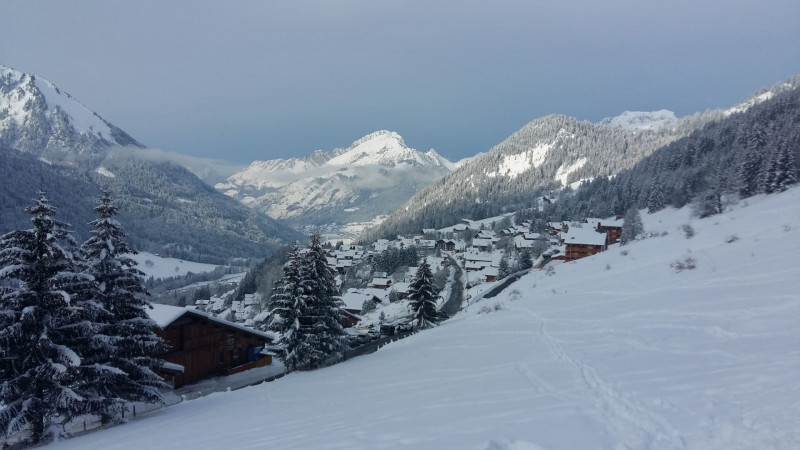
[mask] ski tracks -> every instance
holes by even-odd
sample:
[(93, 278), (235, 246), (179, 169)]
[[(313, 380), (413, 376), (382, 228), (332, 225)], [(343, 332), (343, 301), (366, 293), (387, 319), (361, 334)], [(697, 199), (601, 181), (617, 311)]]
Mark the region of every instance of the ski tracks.
[[(529, 310), (521, 307), (520, 311), (524, 311), (533, 317), (539, 324), (539, 336), (557, 361), (572, 367), (576, 370), (594, 400), (598, 412), (602, 414), (607, 424), (609, 436), (615, 449), (686, 449), (686, 443), (679, 432), (667, 421), (662, 417), (632, 400), (625, 394), (620, 392), (603, 380), (593, 368), (580, 359), (570, 356), (559, 342), (548, 332), (545, 319)], [(526, 373), (528, 379), (536, 379), (532, 374)], [(540, 381), (536, 382), (544, 387), (548, 387)]]

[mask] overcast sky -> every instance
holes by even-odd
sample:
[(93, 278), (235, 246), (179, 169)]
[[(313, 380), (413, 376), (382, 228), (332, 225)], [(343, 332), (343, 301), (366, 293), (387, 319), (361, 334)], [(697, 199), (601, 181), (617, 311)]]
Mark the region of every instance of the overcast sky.
[(739, 102), (759, 88), (800, 73), (800, 0), (682, 0), (653, 2), (648, 0), (476, 1), (465, 0), (189, 1), (122, 1), (0, 0), (0, 64), (45, 77), (148, 146), (176, 152), (239, 162), (304, 155), (316, 149), (343, 147), (373, 130), (390, 129), (402, 134), (407, 144), (420, 150), (434, 148), (452, 161), (487, 150), (531, 120), (554, 112), (594, 121), (629, 110), (671, 109), (679, 116)]

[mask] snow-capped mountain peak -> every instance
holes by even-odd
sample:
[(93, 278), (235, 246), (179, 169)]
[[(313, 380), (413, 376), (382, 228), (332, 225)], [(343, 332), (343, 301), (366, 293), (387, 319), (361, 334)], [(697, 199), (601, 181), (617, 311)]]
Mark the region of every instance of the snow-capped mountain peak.
[(660, 110), (651, 112), (637, 111), (625, 111), (618, 116), (605, 118), (599, 122), (602, 125), (617, 127), (632, 131), (647, 130), (658, 130), (663, 127), (674, 123), (678, 120), (673, 111), (667, 110)]
[(133, 145), (141, 148), (143, 146), (118, 128), (108, 122), (52, 83), (43, 78), (0, 65), (0, 136), (7, 136), (14, 148), (54, 161), (73, 161), (77, 158), (96, 158), (104, 156), (109, 147), (116, 145)]
[(422, 187), (454, 169), (455, 165), (434, 151), (421, 152), (407, 146), (400, 135), (394, 131), (380, 130), (364, 136), (345, 148), (338, 148), (329, 152), (317, 151), (304, 157), (253, 162), (245, 169), (229, 177), (226, 183), (218, 183), (215, 188), (258, 209), (262, 209), (273, 217), (306, 222), (326, 219), (338, 221), (370, 220), (377, 215), (388, 214)]
[(437, 166), (442, 165), (441, 159), (408, 147), (398, 133), (392, 131), (382, 130), (370, 134), (356, 141), (350, 146), (339, 153), (328, 161), (327, 164), (333, 166), (360, 166), (371, 165), (394, 166), (398, 164), (423, 165)]

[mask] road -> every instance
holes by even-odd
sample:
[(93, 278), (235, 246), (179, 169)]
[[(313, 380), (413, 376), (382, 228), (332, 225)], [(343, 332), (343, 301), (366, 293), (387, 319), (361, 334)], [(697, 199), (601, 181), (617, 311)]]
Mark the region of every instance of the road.
[(462, 278), (463, 276), (463, 272), (460, 266), (452, 256), (448, 256), (452, 267), (455, 271), (454, 280), (451, 286), (450, 295), (447, 302), (440, 308), (450, 317), (457, 313), (461, 308), (463, 300), (464, 286)]

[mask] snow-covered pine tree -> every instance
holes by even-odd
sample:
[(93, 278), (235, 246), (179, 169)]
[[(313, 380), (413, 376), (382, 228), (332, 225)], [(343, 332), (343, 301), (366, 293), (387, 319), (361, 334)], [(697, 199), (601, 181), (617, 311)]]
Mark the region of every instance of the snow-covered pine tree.
[(748, 149), (744, 154), (740, 163), (738, 172), (739, 184), (738, 192), (741, 198), (746, 198), (756, 194), (758, 190), (759, 173), (761, 169), (761, 159), (757, 149)]
[(625, 215), (622, 228), (622, 233), (620, 239), (620, 244), (624, 245), (635, 240), (638, 235), (644, 232), (644, 228), (640, 214), (638, 209), (634, 205), (634, 207), (629, 208)]
[(656, 212), (662, 209), (666, 206), (666, 201), (664, 193), (664, 187), (660, 181), (656, 179), (651, 187), (647, 202), (648, 213)]
[(290, 370), (311, 370), (319, 367), (328, 359), (342, 353), (347, 347), (347, 338), (340, 323), (341, 317), (339, 291), (336, 285), (334, 272), (327, 263), (327, 259), (318, 234), (313, 234), (307, 249), (302, 254), (299, 267), (300, 281), (300, 298), (298, 312), (298, 325), (296, 346), (291, 352), (287, 351), (285, 363)]
[(147, 309), (152, 308), (146, 298), (148, 293), (143, 283), (143, 273), (136, 268), (137, 263), (126, 255), (137, 253), (124, 242), (125, 232), (115, 217), (118, 213), (107, 191), (100, 198), (100, 205), (94, 208), (99, 217), (90, 223), (93, 228), (90, 238), (82, 245), (81, 250), (87, 273), (94, 278), (94, 290), (90, 297), (104, 308), (102, 323), (81, 368), (82, 374), (78, 387), (91, 398), (90, 412), (99, 416), (104, 424), (120, 420), (126, 408), (126, 402), (162, 403), (163, 399), (159, 389), (165, 388), (166, 384), (154, 371), (163, 365), (163, 361), (156, 356), (166, 350), (166, 343), (154, 333), (158, 325), (148, 316)]
[(296, 369), (285, 360), (287, 355), (293, 353), (297, 345), (298, 331), (300, 326), (298, 318), (301, 311), (304, 307), (300, 293), (300, 276), (299, 269), (300, 259), (299, 250), (295, 247), (290, 253), (288, 261), (283, 270), (285, 276), (275, 282), (272, 291), (268, 308), (269, 313), (264, 323), (256, 325), (260, 329), (275, 332), (279, 337), (276, 343), (280, 348), (279, 356), (284, 360), (289, 370)]
[(6, 286), (0, 300), (0, 432), (7, 438), (12, 435), (21, 445), (31, 445), (65, 436), (64, 423), (84, 410), (86, 399), (73, 389), (82, 360), (73, 347), (89, 338), (94, 331), (90, 313), (74, 303), (73, 298), (91, 279), (76, 272), (76, 244), (66, 224), (55, 219), (55, 209), (50, 205), (44, 191), (40, 189), (34, 205), (26, 209), (33, 223), (33, 229), (12, 231), (0, 238), (0, 279)]
[(437, 304), (438, 293), (434, 284), (433, 277), (430, 267), (425, 258), (420, 265), (409, 287), (408, 293), (409, 307), (412, 312), (412, 320), (415, 329), (423, 329), (431, 327), (439, 321), (439, 314), (437, 310)]
[(519, 270), (525, 270), (529, 269), (533, 267), (533, 262), (531, 257), (531, 253), (526, 249), (523, 249), (519, 256), (518, 262)]
[(795, 158), (795, 154), (786, 141), (780, 143), (778, 151), (774, 161), (775, 172), (772, 181), (771, 192), (782, 192), (786, 190), (792, 185), (797, 183), (797, 168)]
[(507, 254), (503, 254), (500, 261), (498, 270), (498, 274), (497, 278), (498, 280), (506, 278), (509, 274), (510, 270), (509, 265)]

